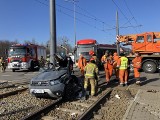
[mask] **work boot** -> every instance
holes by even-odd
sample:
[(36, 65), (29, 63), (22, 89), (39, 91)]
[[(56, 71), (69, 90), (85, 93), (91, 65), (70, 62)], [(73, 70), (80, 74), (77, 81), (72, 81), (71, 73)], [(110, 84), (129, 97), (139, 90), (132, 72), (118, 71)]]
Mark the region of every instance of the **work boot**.
[(83, 93), (82, 101), (83, 100), (87, 100), (87, 98), (89, 94), (87, 90), (87, 89), (84, 88)]
[(137, 82), (136, 80), (136, 85), (140, 85), (141, 82), (138, 80)]
[(125, 84), (121, 83), (119, 85), (120, 87), (124, 87), (122, 86)]
[(139, 77), (137, 78), (136, 79), (136, 85), (140, 85), (141, 82)]
[(128, 84), (129, 83), (125, 82), (125, 86), (128, 86)]

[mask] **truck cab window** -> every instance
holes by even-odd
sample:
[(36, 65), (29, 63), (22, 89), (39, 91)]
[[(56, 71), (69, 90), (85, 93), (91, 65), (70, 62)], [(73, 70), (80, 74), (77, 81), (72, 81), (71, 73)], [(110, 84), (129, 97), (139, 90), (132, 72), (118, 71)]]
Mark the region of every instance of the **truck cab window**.
[(154, 43), (157, 43), (157, 41), (160, 41), (160, 38), (155, 38), (154, 41)]
[(144, 36), (138, 36), (136, 42), (137, 43), (143, 43), (144, 41)]
[(152, 42), (152, 36), (151, 35), (147, 35), (147, 40), (148, 42)]

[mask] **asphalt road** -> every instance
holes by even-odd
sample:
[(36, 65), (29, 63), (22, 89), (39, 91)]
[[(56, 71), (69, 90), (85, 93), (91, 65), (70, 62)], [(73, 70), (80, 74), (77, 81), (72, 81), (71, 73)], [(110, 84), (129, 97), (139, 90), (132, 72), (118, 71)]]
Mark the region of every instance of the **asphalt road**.
[[(0, 82), (4, 81), (15, 82), (29, 82), (31, 79), (33, 77), (39, 73), (38, 71), (33, 72), (25, 71), (26, 70), (22, 71), (23, 70), (14, 72), (10, 71), (12, 70), (7, 69), (5, 73), (1, 73), (0, 71)], [(141, 74), (142, 86), (155, 86), (160, 87), (160, 75), (159, 73), (155, 73), (151, 74), (142, 72)], [(129, 80), (131, 84), (134, 83), (134, 78), (133, 73), (131, 73), (129, 79)], [(104, 82), (105, 80), (104, 72), (101, 72), (101, 82)], [(111, 79), (114, 79), (115, 78), (114, 74)], [(77, 72), (74, 73), (77, 75)]]
[(2, 73), (0, 71), (0, 82), (4, 81), (13, 82), (21, 82), (25, 83), (23, 82), (27, 83), (28, 81), (28, 84), (31, 79), (33, 77), (39, 73), (38, 71), (32, 72), (27, 71), (27, 70), (12, 72), (11, 70), (7, 69), (6, 68), (6, 72)]

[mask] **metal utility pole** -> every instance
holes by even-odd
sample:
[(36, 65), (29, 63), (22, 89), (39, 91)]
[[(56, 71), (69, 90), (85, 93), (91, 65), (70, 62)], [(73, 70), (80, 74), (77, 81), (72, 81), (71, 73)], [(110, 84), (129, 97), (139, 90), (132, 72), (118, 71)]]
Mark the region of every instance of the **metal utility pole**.
[[(118, 10), (116, 13), (116, 37), (119, 36), (119, 25), (118, 14)], [(117, 50), (117, 54), (120, 55), (120, 45), (119, 40), (118, 42), (116, 38)]]
[(55, 61), (54, 56), (56, 53), (56, 45), (57, 47), (56, 42), (56, 11), (55, 0), (50, 0), (50, 58), (51, 64), (52, 62), (55, 66)]
[(74, 34), (75, 44), (76, 46), (76, 2), (77, 1), (73, 0), (74, 4)]
[(64, 0), (68, 2), (73, 2), (74, 6), (74, 34), (75, 46), (76, 44), (76, 4), (77, 0)]

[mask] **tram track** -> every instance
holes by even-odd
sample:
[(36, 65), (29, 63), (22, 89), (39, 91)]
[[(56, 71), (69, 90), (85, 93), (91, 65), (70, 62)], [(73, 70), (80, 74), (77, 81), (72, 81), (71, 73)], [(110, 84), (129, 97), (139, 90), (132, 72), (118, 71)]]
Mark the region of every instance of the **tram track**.
[(95, 97), (92, 97), (86, 100), (80, 100), (74, 101), (62, 102), (62, 100), (61, 98), (45, 106), (45, 107), (33, 112), (33, 113), (27, 116), (20, 120), (32, 120), (36, 118), (37, 119), (41, 120), (45, 120), (51, 118), (54, 120), (60, 119), (71, 120), (77, 120), (77, 119), (81, 120), (85, 119), (84, 120), (88, 119), (93, 116), (93, 112), (98, 109), (101, 103), (102, 105), (104, 100), (105, 102), (108, 98), (112, 90), (113, 89), (109, 88), (103, 91), (102, 92), (102, 93)]

